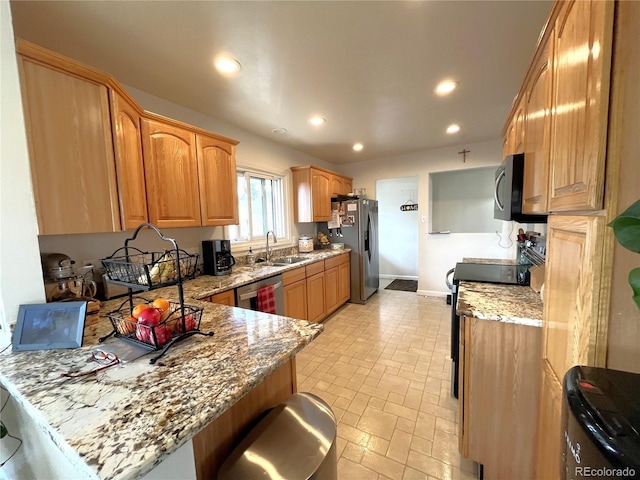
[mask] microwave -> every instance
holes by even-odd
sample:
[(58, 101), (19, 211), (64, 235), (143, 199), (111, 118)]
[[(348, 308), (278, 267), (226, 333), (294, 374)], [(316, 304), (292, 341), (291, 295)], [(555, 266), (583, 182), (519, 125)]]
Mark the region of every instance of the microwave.
[(547, 223), (547, 215), (530, 215), (522, 213), (524, 167), (524, 154), (521, 153), (507, 156), (497, 170), (495, 174), (494, 199), (494, 218), (507, 221), (516, 221), (520, 223)]

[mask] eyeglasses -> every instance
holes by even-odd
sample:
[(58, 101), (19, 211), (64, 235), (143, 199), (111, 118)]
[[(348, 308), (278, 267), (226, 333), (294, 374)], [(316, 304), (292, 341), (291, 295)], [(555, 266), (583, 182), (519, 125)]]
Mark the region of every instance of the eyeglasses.
[(81, 371), (73, 371), (61, 374), (62, 377), (72, 378), (79, 377), (95, 373), (99, 371), (120, 363), (120, 359), (113, 353), (100, 350), (95, 350), (87, 361), (93, 361), (101, 365), (91, 370)]

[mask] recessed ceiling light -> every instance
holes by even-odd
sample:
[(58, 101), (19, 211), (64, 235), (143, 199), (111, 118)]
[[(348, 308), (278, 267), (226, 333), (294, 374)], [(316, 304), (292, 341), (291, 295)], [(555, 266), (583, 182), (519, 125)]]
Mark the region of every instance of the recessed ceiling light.
[(319, 126), (325, 123), (326, 123), (326, 118), (319, 116), (315, 116), (311, 118), (310, 117), (309, 121), (312, 125)]
[(362, 151), (363, 149), (363, 144), (359, 143), (355, 143), (353, 146), (353, 150), (357, 152)]
[(231, 57), (227, 56), (219, 56), (214, 60), (214, 64), (217, 70), (221, 73), (227, 75), (232, 75), (240, 71), (241, 67), (240, 63), (235, 59)]
[(456, 124), (451, 124), (446, 130), (446, 131), (448, 134), (452, 134), (456, 133), (460, 131), (460, 126)]
[(459, 84), (455, 81), (451, 80), (446, 80), (439, 83), (436, 88), (435, 91), (437, 94), (442, 96), (450, 94), (454, 90), (456, 89)]
[(278, 127), (279, 128), (274, 128), (272, 131), (273, 134), (282, 135), (288, 132), (286, 128)]

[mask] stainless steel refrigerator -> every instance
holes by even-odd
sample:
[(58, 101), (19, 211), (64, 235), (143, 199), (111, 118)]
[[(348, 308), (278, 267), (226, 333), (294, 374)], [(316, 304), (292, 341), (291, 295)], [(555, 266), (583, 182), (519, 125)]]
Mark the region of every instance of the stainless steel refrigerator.
[(364, 304), (370, 296), (374, 294), (379, 287), (378, 218), (378, 204), (377, 200), (361, 199), (332, 202), (332, 209), (338, 212), (341, 224), (339, 228), (329, 228), (336, 223), (323, 223), (319, 225), (319, 229), (327, 234), (331, 243), (344, 243), (346, 248), (351, 248), (351, 295), (350, 302)]

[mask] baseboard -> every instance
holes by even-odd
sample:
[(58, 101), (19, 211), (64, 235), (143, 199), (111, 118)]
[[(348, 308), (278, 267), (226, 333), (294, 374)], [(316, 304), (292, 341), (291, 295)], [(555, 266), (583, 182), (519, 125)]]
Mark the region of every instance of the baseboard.
[(433, 297), (446, 297), (450, 292), (431, 291), (427, 290), (418, 290), (416, 293), (417, 295)]
[(379, 278), (384, 279), (391, 279), (412, 280), (418, 280), (417, 276), (397, 275), (393, 275), (381, 274), (380, 273)]

